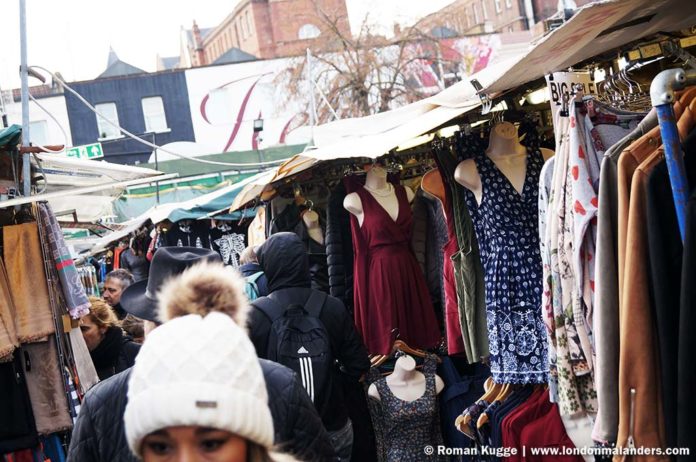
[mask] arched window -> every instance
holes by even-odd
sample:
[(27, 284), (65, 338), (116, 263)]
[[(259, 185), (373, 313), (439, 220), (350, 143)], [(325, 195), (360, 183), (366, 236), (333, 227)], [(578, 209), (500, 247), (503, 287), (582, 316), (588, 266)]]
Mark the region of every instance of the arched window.
[(317, 37), (321, 34), (319, 28), (312, 24), (304, 24), (299, 30), (298, 35), (299, 39), (312, 39)]

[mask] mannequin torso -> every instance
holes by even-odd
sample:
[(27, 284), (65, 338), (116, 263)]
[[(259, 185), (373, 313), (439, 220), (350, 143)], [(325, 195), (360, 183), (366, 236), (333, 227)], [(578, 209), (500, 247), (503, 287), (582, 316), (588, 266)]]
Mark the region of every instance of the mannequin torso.
[[(407, 355), (398, 358), (395, 364), (393, 373), (386, 378), (386, 382), (393, 395), (404, 401), (411, 402), (417, 400), (425, 394), (426, 390), (426, 379), (423, 373), (416, 371), (416, 363), (414, 358)], [(377, 400), (381, 400), (377, 387), (373, 382), (368, 389), (368, 395)], [(440, 393), (444, 388), (444, 383), (442, 379), (436, 375), (436, 393)]]
[(425, 173), (422, 180), (421, 187), (427, 194), (436, 198), (444, 205), (446, 194), (443, 179), (438, 169), (434, 169)]
[(305, 226), (307, 230), (309, 237), (316, 242), (323, 245), (324, 243), (324, 237), (322, 229), (319, 220), (319, 216), (317, 212), (313, 210), (306, 210), (302, 215), (302, 219)]
[[(494, 163), (499, 170), (510, 182), (516, 191), (521, 194), (525, 183), (527, 162), (527, 150), (519, 141), (516, 128), (511, 122), (503, 122), (492, 129), (486, 154)], [(454, 174), (456, 181), (474, 193), (477, 203), (481, 204), (483, 189), (480, 176), (473, 158), (462, 161), (457, 167)], [(549, 149), (542, 148), (541, 152), (545, 161), (555, 154)]]
[[(387, 181), (387, 171), (381, 166), (375, 164), (367, 173), (365, 184), (365, 189), (384, 209), (395, 222), (399, 214), (399, 205), (394, 186)], [(343, 204), (345, 209), (355, 216), (358, 220), (359, 225), (362, 226), (364, 218), (363, 208), (361, 200), (357, 193), (350, 193), (345, 198)], [(413, 200), (415, 194), (410, 188), (405, 187), (406, 192), (409, 203)]]

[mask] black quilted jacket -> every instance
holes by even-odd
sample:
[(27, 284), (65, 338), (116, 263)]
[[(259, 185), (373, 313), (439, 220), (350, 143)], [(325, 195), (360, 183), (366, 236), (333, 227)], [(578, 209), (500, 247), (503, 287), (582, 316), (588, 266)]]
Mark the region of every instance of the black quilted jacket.
[[(259, 359), (264, 374), (275, 431), (275, 443), (280, 451), (291, 453), (301, 461), (327, 461), (336, 460), (328, 435), (309, 397), (302, 387), (293, 371), (281, 365)], [(126, 440), (123, 419), (127, 399), (127, 390), (131, 368), (98, 384), (87, 393), (75, 425), (67, 458), (68, 462), (135, 462), (139, 460), (131, 454)]]
[(331, 295), (341, 300), (352, 314), (353, 300), (353, 249), (351, 233), (350, 216), (343, 206), (343, 201), (346, 195), (344, 184), (339, 183), (331, 193), (327, 209), (326, 245), (330, 290)]

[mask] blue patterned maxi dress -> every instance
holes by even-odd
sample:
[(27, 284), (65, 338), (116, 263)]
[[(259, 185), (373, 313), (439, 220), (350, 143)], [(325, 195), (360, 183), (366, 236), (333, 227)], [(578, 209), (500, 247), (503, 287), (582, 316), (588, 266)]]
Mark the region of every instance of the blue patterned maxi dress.
[(477, 204), (472, 194), (468, 194), (467, 200), (473, 218), (485, 274), (487, 323), (489, 339), (490, 365), (494, 381), (498, 383), (546, 383), (548, 378), (547, 339), (541, 309), (542, 281), (542, 265), (539, 247), (538, 224), (538, 187), (540, 173), (544, 160), (539, 149), (528, 150), (526, 174), (522, 194), (517, 191), (508, 179), (487, 155), (483, 154), (474, 157), (482, 184), (481, 204)]

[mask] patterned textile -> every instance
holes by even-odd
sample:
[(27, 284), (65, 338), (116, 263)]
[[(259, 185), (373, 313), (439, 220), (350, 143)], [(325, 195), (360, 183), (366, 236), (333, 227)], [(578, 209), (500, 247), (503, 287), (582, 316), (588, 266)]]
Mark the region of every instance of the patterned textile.
[[(380, 396), (385, 441), (387, 462), (415, 462), (423, 460), (423, 450), (427, 445), (436, 446), (443, 443), (440, 431), (435, 374), (431, 367), (428, 372), (424, 366), (423, 372), (426, 382), (425, 392), (421, 397), (413, 401), (404, 401), (394, 395), (388, 385), (385, 378), (378, 379), (375, 383)], [(427, 457), (427, 460), (445, 460), (437, 456)], [(425, 362), (435, 362), (434, 356), (429, 356)]]
[[(562, 414), (573, 414), (580, 411), (596, 412), (596, 393), (590, 364), (587, 357), (589, 332), (582, 307), (582, 292), (574, 277), (576, 268), (584, 268), (581, 261), (573, 258), (579, 256), (580, 246), (574, 247), (579, 241), (574, 233), (575, 225), (583, 223), (582, 217), (596, 211), (596, 201), (581, 195), (585, 185), (591, 188), (589, 170), (582, 159), (587, 157), (587, 150), (581, 146), (579, 128), (575, 113), (569, 118), (562, 118), (555, 159), (554, 174), (549, 197), (545, 235), (546, 254), (544, 260), (549, 262), (544, 267), (544, 291), (543, 302), (546, 326), (551, 340), (549, 349), (556, 353), (550, 354), (550, 396), (553, 401), (557, 400)], [(574, 194), (573, 189), (578, 184), (581, 189)], [(578, 218), (574, 220), (574, 214), (579, 214)]]
[(485, 272), (487, 316), (491, 370), (495, 383), (545, 383), (548, 375), (547, 339), (541, 314), (542, 274), (537, 219), (539, 174), (544, 162), (540, 150), (528, 148), (527, 166), (522, 195), (517, 191), (508, 179), (488, 156), (480, 155), (474, 158), (483, 186), (483, 195), (474, 217)]
[(89, 313), (90, 305), (85, 292), (80, 275), (77, 270), (71, 257), (59, 225), (49, 205), (45, 203), (40, 203), (38, 207), (40, 216), (40, 224), (50, 247), (55, 266), (58, 272), (67, 308), (72, 318), (77, 319)]
[(68, 369), (65, 367), (64, 372), (68, 378), (69, 402), (69, 410), (74, 424), (75, 424), (81, 408), (81, 402), (77, 392), (76, 386), (74, 381)]

